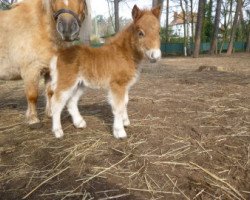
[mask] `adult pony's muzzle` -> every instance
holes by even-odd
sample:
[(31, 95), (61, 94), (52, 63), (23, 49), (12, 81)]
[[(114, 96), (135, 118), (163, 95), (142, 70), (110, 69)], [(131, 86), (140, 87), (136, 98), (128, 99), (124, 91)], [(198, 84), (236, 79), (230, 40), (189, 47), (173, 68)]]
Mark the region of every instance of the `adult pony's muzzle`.
[(146, 50), (146, 55), (152, 64), (153, 63), (154, 63), (158, 61), (161, 57), (161, 50), (159, 49), (151, 49), (147, 51)]
[(69, 10), (63, 9), (60, 10), (54, 14), (54, 17), (56, 21), (56, 27), (58, 32), (62, 38), (62, 40), (68, 41), (72, 41), (77, 40), (80, 32), (81, 22), (78, 17), (75, 13)]

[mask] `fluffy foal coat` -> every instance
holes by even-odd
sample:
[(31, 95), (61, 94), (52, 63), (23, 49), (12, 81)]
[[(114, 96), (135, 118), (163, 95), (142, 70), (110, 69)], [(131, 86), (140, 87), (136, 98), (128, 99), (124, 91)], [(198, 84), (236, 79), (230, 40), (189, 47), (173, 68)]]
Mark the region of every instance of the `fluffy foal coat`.
[(57, 138), (63, 137), (63, 132), (60, 119), (61, 113), (66, 104), (71, 116), (75, 127), (79, 128), (83, 128), (87, 125), (79, 112), (77, 104), (79, 99), (83, 92), (84, 87), (97, 88), (102, 88), (108, 90), (109, 102), (111, 105), (114, 116), (113, 132), (114, 138), (123, 138), (127, 137), (124, 127), (130, 124), (127, 112), (127, 104), (129, 99), (128, 94), (129, 89), (135, 82), (139, 74), (138, 64), (142, 61), (145, 56), (154, 61), (158, 60), (161, 56), (159, 30), (160, 32), (160, 23), (159, 21), (161, 8), (157, 7), (150, 10), (141, 10), (135, 5), (132, 11), (133, 23), (111, 40), (110, 43), (100, 48), (93, 48), (85, 46), (77, 46), (60, 51), (58, 55), (52, 58), (50, 67), (52, 80), (51, 84), (51, 88), (53, 92), (51, 103), (53, 126), (52, 130)]
[(16, 4), (10, 10), (4, 11), (0, 11), (0, 80), (9, 80), (24, 79), (25, 91), (28, 103), (28, 108), (26, 113), (28, 124), (35, 124), (40, 121), (37, 117), (36, 106), (38, 95), (38, 88), (40, 75), (45, 72), (49, 71), (49, 66), (51, 58), (56, 53), (58, 49), (68, 45), (69, 43), (64, 41), (63, 35), (57, 31), (57, 22), (58, 20), (65, 21), (73, 20), (73, 17), (67, 13), (62, 13), (55, 21), (53, 14), (59, 10), (64, 8), (73, 11), (78, 16), (80, 21), (83, 21), (86, 9), (85, 0), (24, 0)]

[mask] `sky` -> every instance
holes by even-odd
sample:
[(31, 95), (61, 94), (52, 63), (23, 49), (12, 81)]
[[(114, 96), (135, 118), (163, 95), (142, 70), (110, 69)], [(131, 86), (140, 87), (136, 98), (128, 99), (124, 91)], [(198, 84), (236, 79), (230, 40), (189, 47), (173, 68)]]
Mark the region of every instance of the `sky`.
[[(152, 4), (152, 0), (126, 0), (126, 4), (125, 2), (120, 2), (120, 16), (126, 18), (131, 18), (131, 13), (132, 9), (135, 4), (140, 8), (151, 8)], [(92, 15), (93, 17), (97, 15), (103, 15), (107, 17), (109, 16), (109, 10), (107, 0), (91, 0)], [(113, 6), (112, 2), (111, 4), (110, 2), (110, 6)]]

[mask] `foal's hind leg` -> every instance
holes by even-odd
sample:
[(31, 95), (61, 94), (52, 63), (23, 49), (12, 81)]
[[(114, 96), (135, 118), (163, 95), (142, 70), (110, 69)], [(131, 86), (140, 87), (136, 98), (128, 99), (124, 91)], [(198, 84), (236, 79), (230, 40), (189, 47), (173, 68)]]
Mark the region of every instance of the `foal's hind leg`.
[(78, 108), (78, 102), (80, 97), (82, 96), (83, 92), (83, 87), (79, 87), (75, 93), (73, 95), (68, 102), (67, 107), (70, 114), (72, 118), (74, 126), (77, 128), (84, 128), (86, 127), (86, 123), (82, 116), (81, 115)]
[(123, 121), (124, 117), (124, 113), (126, 113), (125, 91), (125, 88), (122, 87), (117, 85), (114, 85), (109, 92), (109, 101), (111, 105), (113, 114), (114, 115), (113, 132), (114, 137), (118, 139), (126, 138), (127, 137), (126, 130), (125, 132)]

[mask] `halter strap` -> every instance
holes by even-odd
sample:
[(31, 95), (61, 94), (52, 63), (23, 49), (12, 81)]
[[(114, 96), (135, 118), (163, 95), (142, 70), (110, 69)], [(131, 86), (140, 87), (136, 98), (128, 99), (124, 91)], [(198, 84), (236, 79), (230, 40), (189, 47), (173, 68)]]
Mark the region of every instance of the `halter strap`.
[(53, 14), (55, 20), (57, 20), (60, 14), (66, 13), (70, 14), (76, 19), (79, 26), (80, 28), (81, 26), (81, 22), (79, 18), (76, 13), (70, 10), (66, 9), (61, 9), (59, 10)]

